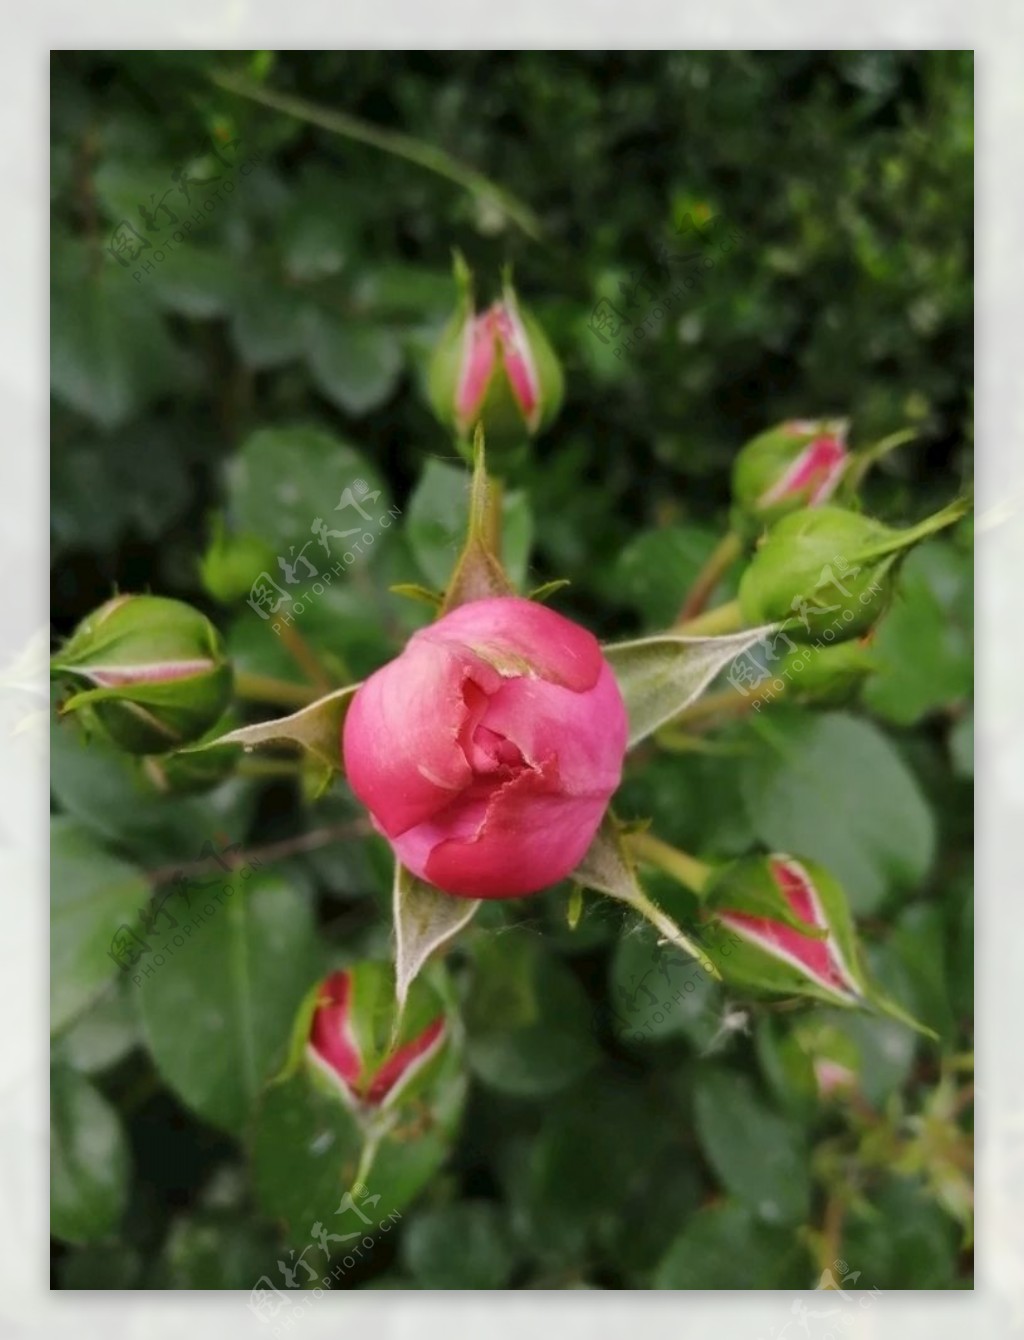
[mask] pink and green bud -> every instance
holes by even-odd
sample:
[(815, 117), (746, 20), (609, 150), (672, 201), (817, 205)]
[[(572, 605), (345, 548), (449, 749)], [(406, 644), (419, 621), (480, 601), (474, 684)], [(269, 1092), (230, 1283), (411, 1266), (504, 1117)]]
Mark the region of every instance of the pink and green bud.
[(62, 704), (63, 712), (81, 712), (124, 750), (137, 754), (162, 754), (199, 739), (221, 716), (231, 695), (232, 673), (217, 632), (207, 618), (183, 602), (149, 595), (118, 595), (88, 616), (50, 663), (53, 675), (72, 681), (78, 691)]
[(820, 506), (830, 499), (841, 481), (849, 459), (846, 447), (847, 422), (842, 420), (788, 421), (756, 436), (741, 449), (733, 466), (732, 487), (737, 529), (754, 531), (799, 508)]
[(829, 644), (859, 637), (871, 629), (891, 601), (898, 563), (916, 543), (962, 517), (969, 508), (969, 501), (961, 498), (914, 527), (898, 531), (860, 513), (834, 506), (801, 509), (778, 520), (760, 543), (740, 581), (739, 600), (743, 620), (752, 625), (784, 622), (791, 637), (798, 641)]
[(475, 310), (470, 275), (460, 257), (456, 259), (456, 277), (460, 290), (460, 305), (441, 337), (431, 363), (429, 378), (430, 398), (438, 418), (464, 441), (470, 438), (478, 424), (482, 424), (489, 446), (514, 446), (539, 432), (554, 419), (561, 404), (564, 383), (560, 365), (540, 325), (519, 302), (507, 278), (501, 298), (480, 314)]
[(415, 983), (397, 1040), (391, 1038), (394, 1010), (394, 984), (391, 970), (381, 963), (365, 963), (331, 974), (318, 989), (307, 1044), (308, 1059), (335, 1087), (349, 1107), (366, 1112), (392, 1105), (420, 1090), (435, 1068), (433, 1062), (440, 1056), (448, 1037), (447, 1023), (439, 1001), (422, 983)]
[(706, 906), (719, 923), (736, 937), (731, 953), (719, 965), (727, 982), (764, 993), (809, 995), (829, 1003), (851, 1007), (865, 1004), (865, 992), (852, 922), (840, 887), (818, 864), (778, 854), (767, 857), (747, 858), (732, 863), (714, 875), (707, 889)]

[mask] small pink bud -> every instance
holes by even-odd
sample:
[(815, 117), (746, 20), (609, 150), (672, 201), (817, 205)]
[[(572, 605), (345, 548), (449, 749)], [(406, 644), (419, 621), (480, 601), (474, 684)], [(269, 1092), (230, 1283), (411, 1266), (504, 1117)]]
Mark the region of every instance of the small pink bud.
[[(318, 1063), (340, 1082), (352, 1102), (365, 1107), (377, 1107), (404, 1085), (434, 1056), (444, 1041), (445, 1023), (443, 1016), (439, 1016), (409, 1041), (393, 1050), (381, 1063), (372, 1058), (372, 1038), (368, 1031), (369, 1020), (361, 1019), (356, 998), (361, 969), (333, 973), (322, 985), (313, 1017), (309, 1041), (310, 1050)], [(377, 974), (372, 971), (365, 979), (374, 984)], [(371, 1011), (363, 1009), (362, 1014), (369, 1015)], [(378, 965), (364, 965), (373, 970)]]
[(738, 859), (715, 874), (707, 889), (707, 905), (721, 924), (734, 933), (733, 951), (720, 964), (725, 978), (737, 984), (776, 992), (811, 994), (844, 1005), (862, 1004), (865, 993), (860, 980), (853, 929), (841, 889), (820, 866), (781, 855)]
[(755, 530), (798, 508), (821, 506), (832, 496), (841, 480), (850, 458), (846, 448), (847, 423), (841, 420), (819, 421), (792, 420), (762, 433), (746, 444), (739, 453), (733, 466), (733, 494), (736, 525)]
[(438, 417), (466, 440), (478, 424), (483, 424), (489, 446), (516, 444), (535, 434), (555, 417), (562, 399), (563, 381), (559, 363), (540, 325), (521, 305), (510, 283), (506, 282), (501, 298), (480, 314), (474, 311), (471, 278), (461, 259), (456, 262), (456, 277), (460, 290), (460, 306), (439, 341), (432, 360), (429, 379), (431, 400)]
[(618, 685), (592, 634), (541, 604), (517, 597), (495, 597), (465, 604), (413, 635), (402, 654), (369, 678), (355, 694), (344, 725), (342, 744), (348, 781), (404, 865), (414, 874), (446, 892), (465, 897), (503, 898), (535, 892), (567, 876), (586, 852), (620, 779), (627, 738), (626, 712)]

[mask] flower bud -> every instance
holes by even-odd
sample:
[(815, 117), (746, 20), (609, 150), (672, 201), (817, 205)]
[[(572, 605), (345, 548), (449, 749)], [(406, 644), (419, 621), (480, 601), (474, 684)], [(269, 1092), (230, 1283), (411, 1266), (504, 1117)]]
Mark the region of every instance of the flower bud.
[(782, 658), (775, 673), (792, 686), (793, 697), (802, 702), (812, 702), (820, 706), (841, 706), (851, 701), (867, 677), (877, 669), (877, 662), (870, 648), (871, 634), (854, 641), (811, 647), (796, 647)]
[(447, 893), (474, 898), (501, 898), (533, 893), (569, 875), (586, 852), (620, 779), (627, 738), (626, 712), (619, 686), (593, 635), (540, 603), (512, 596), (471, 601), (415, 633), (400, 656), (372, 675), (356, 692), (344, 722), (342, 742), (347, 780), (407, 870)]
[(391, 1031), (394, 1007), (393, 972), (384, 964), (367, 962), (332, 974), (322, 983), (314, 1006), (306, 1053), (318, 1070), (338, 1086), (347, 1105), (366, 1110), (389, 1106), (408, 1095), (413, 1082), (426, 1077), (431, 1062), (439, 1055), (447, 1039), (447, 1027), (440, 1001), (422, 982), (415, 983), (397, 1042), (392, 1046)]
[(273, 550), (257, 537), (247, 534), (229, 534), (219, 519), (214, 522), (211, 541), (200, 562), (200, 573), (204, 590), (217, 601), (226, 604), (250, 595), (255, 575), (273, 568)]
[(754, 625), (788, 621), (787, 628), (794, 640), (832, 643), (860, 636), (873, 626), (892, 598), (897, 561), (917, 542), (961, 517), (968, 508), (968, 500), (958, 500), (919, 524), (901, 532), (856, 512), (832, 506), (806, 508), (782, 518), (772, 526), (754, 554), (739, 584), (739, 602), (744, 621)]
[(713, 876), (706, 891), (706, 907), (735, 938), (731, 952), (718, 963), (727, 982), (771, 993), (797, 993), (847, 1006), (862, 1005), (865, 996), (852, 923), (841, 888), (821, 866), (777, 853), (768, 857), (745, 858), (731, 863)]
[(221, 716), (231, 694), (232, 674), (216, 630), (206, 617), (183, 602), (149, 595), (118, 595), (88, 616), (51, 662), (51, 671), (84, 686), (63, 704), (63, 711), (83, 711), (123, 749), (136, 754), (161, 754), (197, 739)]
[(519, 302), (511, 283), (506, 279), (501, 299), (479, 315), (475, 310), (470, 275), (460, 257), (456, 259), (456, 279), (461, 291), (459, 306), (440, 338), (429, 369), (429, 395), (436, 414), (443, 424), (454, 429), (463, 440), (469, 439), (478, 423), (483, 425), (489, 446), (515, 446), (547, 426), (557, 414), (563, 396), (563, 377), (559, 363), (540, 325)]
[(732, 481), (735, 521), (739, 530), (756, 530), (799, 508), (820, 506), (832, 496), (842, 477), (849, 459), (846, 447), (847, 422), (840, 420), (788, 421), (756, 436), (741, 449), (734, 463)]

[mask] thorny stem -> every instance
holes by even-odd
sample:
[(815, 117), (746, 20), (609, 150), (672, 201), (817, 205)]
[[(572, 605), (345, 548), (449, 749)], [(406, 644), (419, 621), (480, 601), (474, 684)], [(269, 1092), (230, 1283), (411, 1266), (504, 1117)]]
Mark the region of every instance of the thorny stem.
[(693, 619), (702, 612), (706, 603), (723, 575), (741, 555), (743, 548), (742, 538), (735, 532), (731, 530), (724, 535), (699, 572), (689, 591), (677, 617), (677, 624), (684, 624)]
[(294, 625), (285, 623), (281, 630), (280, 636), (283, 644), (297, 665), (322, 694), (328, 692), (336, 686), (307, 641)]
[(211, 74), (212, 81), (225, 90), (348, 139), (363, 143), (406, 160), (446, 178), (497, 209), (535, 241), (542, 241), (542, 227), (536, 215), (523, 203), (479, 172), (431, 144), (400, 132), (387, 129), (335, 109), (322, 108), (305, 100), (264, 88), (230, 72), (222, 71)]
[(692, 856), (668, 844), (646, 831), (625, 834), (624, 841), (630, 853), (638, 860), (660, 869), (675, 878), (699, 897), (712, 873), (711, 867)]
[[(231, 866), (240, 867), (253, 858), (269, 862), (285, 859), (290, 856), (316, 850), (324, 846), (349, 839), (370, 836), (373, 831), (367, 819), (354, 819), (341, 824), (330, 825), (272, 843), (249, 848), (229, 855), (226, 859)], [(213, 856), (189, 863), (160, 867), (146, 873), (151, 884), (159, 885), (180, 876), (200, 874), (217, 868), (224, 869), (224, 857)]]
[(739, 631), (743, 626), (743, 619), (738, 600), (733, 600), (676, 626), (673, 632), (686, 636), (698, 636), (724, 634)]
[(239, 697), (253, 702), (274, 704), (295, 709), (305, 707), (316, 701), (320, 695), (318, 691), (276, 677), (236, 670), (234, 677), (235, 694)]

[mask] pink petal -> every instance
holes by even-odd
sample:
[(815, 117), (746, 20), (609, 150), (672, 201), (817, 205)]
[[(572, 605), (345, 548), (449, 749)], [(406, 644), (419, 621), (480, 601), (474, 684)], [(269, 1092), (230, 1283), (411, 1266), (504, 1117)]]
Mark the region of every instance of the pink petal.
[(562, 789), (569, 795), (603, 795), (608, 798), (619, 785), (628, 732), (627, 716), (620, 689), (608, 664), (604, 663), (594, 688), (578, 693), (545, 680), (515, 679), (506, 681), (489, 700), (482, 724), (516, 746), (526, 761), (538, 765), (553, 754), (557, 756)]
[(343, 753), (349, 785), (391, 838), (445, 808), (472, 781), (472, 769), (458, 738), (469, 709), (463, 691), (471, 676), (485, 689), (499, 684), (500, 676), (456, 644), (413, 637), (402, 655), (373, 674), (357, 692), (348, 711), (343, 732)]
[[(553, 762), (540, 769), (524, 770), (485, 800), (476, 799), (444, 817), (404, 836), (395, 843), (401, 861), (445, 892), (468, 897), (513, 897), (535, 892), (565, 877), (576, 867), (593, 839), (608, 804), (608, 796), (567, 797), (559, 793), (557, 770)], [(420, 862), (426, 859), (418, 872), (412, 861)]]
[(507, 301), (503, 304), (496, 304), (494, 309), (504, 365), (516, 399), (530, 427), (535, 427), (538, 416), (539, 396), (539, 380), (526, 331), (514, 302)]
[(762, 496), (761, 503), (767, 505), (794, 494), (809, 490), (809, 505), (819, 505), (831, 495), (841, 478), (847, 459), (844, 443), (839, 437), (826, 435), (813, 440), (791, 464), (783, 476)]
[(487, 312), (470, 320), (466, 326), (463, 359), (456, 394), (456, 413), (464, 428), (474, 420), (485, 396), (496, 363), (498, 332), (492, 312)]
[(442, 1038), (445, 1027), (444, 1019), (440, 1017), (434, 1021), (415, 1039), (395, 1051), (383, 1064), (375, 1074), (364, 1095), (365, 1101), (373, 1105), (379, 1104), (413, 1065), (433, 1050)]
[(310, 1043), (315, 1053), (351, 1088), (357, 1087), (362, 1067), (362, 1060), (349, 1026), (349, 1013), (351, 1002), (351, 978), (348, 972), (336, 972), (323, 983), (320, 994), (321, 1003), (317, 1005), (311, 1030)]
[(466, 604), (416, 633), (410, 644), (422, 641), (438, 644), (463, 644), (507, 678), (513, 675), (535, 675), (578, 692), (593, 688), (606, 664), (596, 638), (588, 631), (538, 602), (515, 596), (486, 598)]

